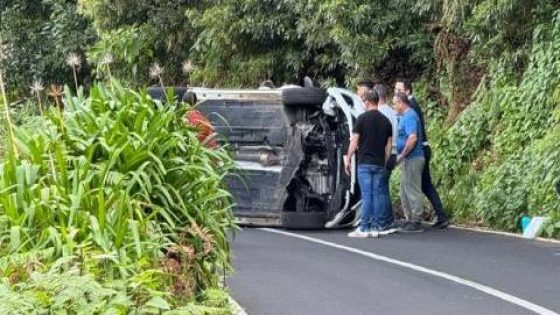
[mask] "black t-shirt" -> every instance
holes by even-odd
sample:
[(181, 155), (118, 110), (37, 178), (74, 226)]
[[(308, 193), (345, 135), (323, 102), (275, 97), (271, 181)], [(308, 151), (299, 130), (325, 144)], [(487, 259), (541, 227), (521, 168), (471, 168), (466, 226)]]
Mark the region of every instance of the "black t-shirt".
[(377, 110), (369, 110), (359, 116), (353, 129), (353, 133), (359, 134), (358, 151), (358, 164), (365, 164), (370, 165), (385, 166), (385, 150), (388, 138), (393, 136), (392, 133), (392, 126), (389, 120), (381, 113)]

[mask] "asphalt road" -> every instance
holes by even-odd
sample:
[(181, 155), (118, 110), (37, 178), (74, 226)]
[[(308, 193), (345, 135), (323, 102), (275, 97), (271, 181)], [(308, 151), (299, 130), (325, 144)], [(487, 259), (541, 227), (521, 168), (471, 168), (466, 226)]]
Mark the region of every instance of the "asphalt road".
[(272, 230), (246, 229), (237, 234), (232, 243), (236, 273), (226, 281), (234, 297), (249, 315), (308, 314), (511, 314), (560, 313), (560, 245), (496, 235), (450, 229), (434, 230), (419, 234), (396, 234), (376, 239), (350, 239), (346, 237), (347, 231), (296, 232)]

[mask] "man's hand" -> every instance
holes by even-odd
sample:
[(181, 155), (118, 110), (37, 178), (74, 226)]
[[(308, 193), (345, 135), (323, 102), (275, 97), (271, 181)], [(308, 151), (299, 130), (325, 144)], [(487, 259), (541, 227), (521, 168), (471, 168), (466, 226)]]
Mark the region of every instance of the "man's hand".
[(401, 153), (397, 157), (397, 164), (399, 164), (414, 148), (418, 139), (416, 134), (410, 134), (407, 139), (405, 146)]
[(347, 155), (344, 156), (344, 166), (345, 172), (347, 175), (351, 175), (351, 159), (354, 155), (357, 149), (359, 141), (359, 134), (357, 133), (353, 133), (350, 139), (350, 142), (348, 150)]
[(347, 155), (345, 155), (344, 158), (344, 168), (346, 175), (350, 176), (351, 174), (351, 161), (349, 156)]

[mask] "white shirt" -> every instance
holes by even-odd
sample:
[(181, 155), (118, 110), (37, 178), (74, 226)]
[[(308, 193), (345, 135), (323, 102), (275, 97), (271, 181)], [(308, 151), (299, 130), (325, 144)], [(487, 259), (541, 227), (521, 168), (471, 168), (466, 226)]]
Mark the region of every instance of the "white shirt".
[(390, 106), (386, 104), (383, 104), (378, 106), (378, 110), (389, 120), (392, 126), (392, 130), (393, 136), (392, 135), (393, 144), (392, 153), (397, 154), (396, 141), (398, 134), (398, 121), (396, 113)]

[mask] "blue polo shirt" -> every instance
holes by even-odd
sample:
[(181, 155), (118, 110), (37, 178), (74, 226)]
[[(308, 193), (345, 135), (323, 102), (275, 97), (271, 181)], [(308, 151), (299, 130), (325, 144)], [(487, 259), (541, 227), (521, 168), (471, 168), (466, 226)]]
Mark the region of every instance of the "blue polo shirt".
[(422, 134), (420, 128), (420, 120), (418, 116), (415, 111), (410, 108), (400, 117), (398, 128), (397, 146), (397, 150), (399, 154), (404, 150), (408, 137), (412, 134), (417, 134), (417, 140), (416, 144), (414, 148), (404, 159), (409, 159), (421, 157), (424, 157), (424, 154), (422, 146)]

